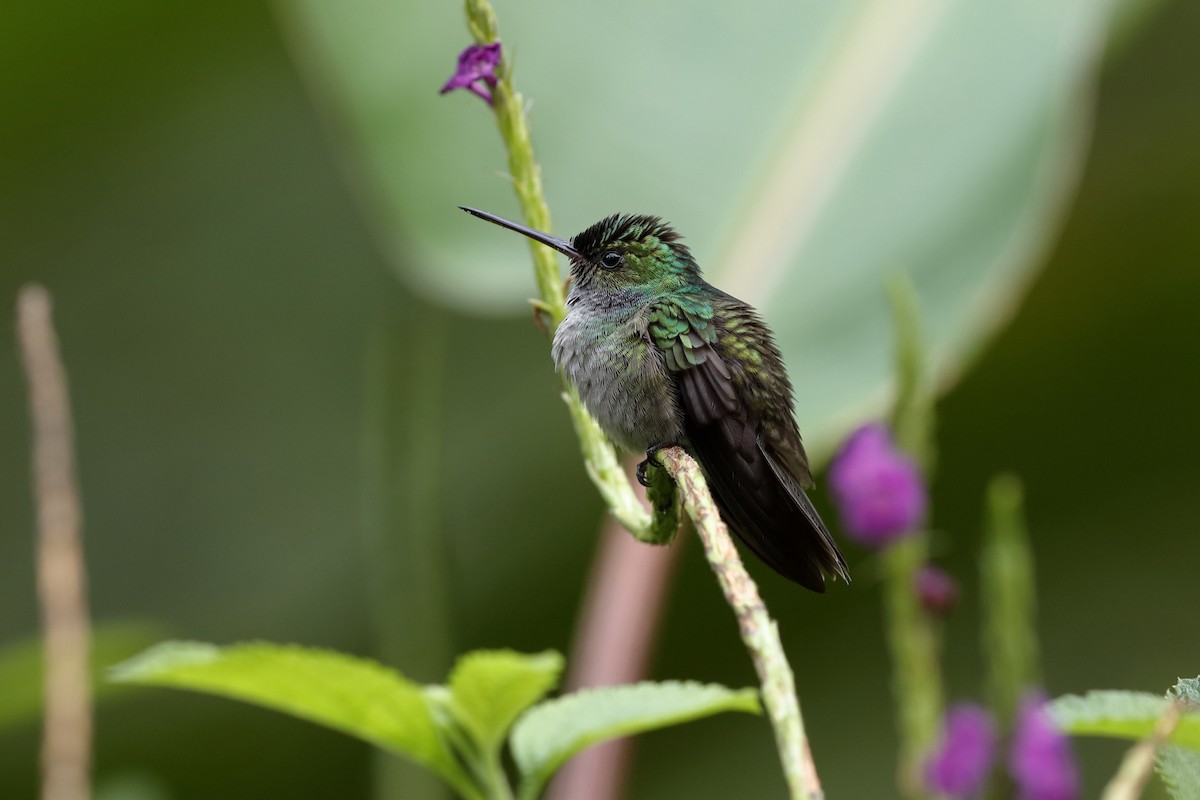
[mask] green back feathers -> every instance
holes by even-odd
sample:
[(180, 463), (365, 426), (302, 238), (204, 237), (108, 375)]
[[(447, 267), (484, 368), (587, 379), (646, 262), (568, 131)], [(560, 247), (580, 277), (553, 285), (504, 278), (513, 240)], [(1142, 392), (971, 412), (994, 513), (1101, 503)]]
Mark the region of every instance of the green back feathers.
[(705, 363), (707, 347), (716, 344), (718, 336), (712, 305), (694, 296), (685, 295), (659, 301), (651, 309), (647, 328), (657, 347), (664, 352), (668, 368), (675, 373)]

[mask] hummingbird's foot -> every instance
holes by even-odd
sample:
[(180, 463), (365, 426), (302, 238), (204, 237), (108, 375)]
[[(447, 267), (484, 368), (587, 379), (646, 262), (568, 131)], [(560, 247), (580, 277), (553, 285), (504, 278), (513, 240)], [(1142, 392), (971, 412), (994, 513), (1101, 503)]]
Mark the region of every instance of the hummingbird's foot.
[(649, 488), (650, 484), (646, 474), (647, 468), (653, 463), (658, 467), (655, 457), (660, 450), (664, 449), (671, 445), (661, 444), (655, 444), (647, 448), (646, 453), (646, 458), (636, 466), (636, 476), (639, 483), (644, 487)]

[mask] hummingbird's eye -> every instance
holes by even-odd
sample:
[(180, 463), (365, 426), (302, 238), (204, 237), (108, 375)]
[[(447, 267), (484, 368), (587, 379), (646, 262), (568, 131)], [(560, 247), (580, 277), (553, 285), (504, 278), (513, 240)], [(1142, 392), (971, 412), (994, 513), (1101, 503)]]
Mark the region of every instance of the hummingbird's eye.
[(622, 265), (623, 259), (619, 252), (613, 251), (606, 252), (601, 258), (600, 261), (601, 266), (607, 269), (616, 269)]

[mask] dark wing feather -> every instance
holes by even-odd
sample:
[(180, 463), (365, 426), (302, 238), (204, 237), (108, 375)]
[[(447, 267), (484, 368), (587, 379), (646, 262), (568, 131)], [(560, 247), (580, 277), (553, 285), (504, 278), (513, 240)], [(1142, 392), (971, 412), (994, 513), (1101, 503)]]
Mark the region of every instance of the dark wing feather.
[(819, 565), (822, 573), (834, 575), (849, 583), (848, 569), (843, 556), (808, 497), (791, 473), (775, 458), (772, 447), (764, 447), (763, 452), (779, 483), (788, 494), (793, 508), (798, 508), (807, 522), (808, 536), (804, 547)]
[[(675, 376), (689, 447), (703, 468), (714, 497), (728, 526), (758, 557), (782, 575), (814, 591), (825, 591), (824, 574), (847, 575), (844, 560), (799, 483), (810, 480), (798, 436), (781, 455), (764, 434), (762, 421), (746, 399), (745, 372), (737, 363), (730, 364), (720, 354), (717, 323), (695, 318), (672, 303), (658, 309), (651, 332), (657, 344), (667, 352), (667, 364)], [(786, 465), (798, 463), (798, 476)]]

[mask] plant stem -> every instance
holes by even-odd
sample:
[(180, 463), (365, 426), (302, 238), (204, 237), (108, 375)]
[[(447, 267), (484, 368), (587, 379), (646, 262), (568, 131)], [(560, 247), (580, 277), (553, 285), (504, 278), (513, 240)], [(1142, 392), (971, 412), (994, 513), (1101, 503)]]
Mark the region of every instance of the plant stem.
[(514, 796), (506, 774), (500, 761), (499, 752), (495, 750), (484, 755), (484, 777), (488, 800), (513, 800)]
[(17, 302), (17, 331), (24, 368), (27, 376), (32, 433), (34, 492), (37, 515), (37, 575), (44, 630), (44, 725), (42, 749), (43, 800), (86, 800), (90, 797), (92, 725), (91, 682), (89, 673), (90, 629), (86, 591), (86, 573), (81, 542), (82, 515), (75, 464), (74, 437), (66, 375), (52, 318), (52, 302), (48, 291), (38, 284), (22, 288)]
[[(940, 636), (935, 622), (921, 605), (916, 590), (916, 574), (929, 558), (929, 534), (920, 531), (892, 545), (882, 556), (885, 585), (884, 592), (885, 616), (893, 669), (892, 688), (897, 708), (900, 749), (897, 784), (904, 798), (919, 798), (925, 796), (921, 771), (923, 762), (936, 740), (943, 711), (943, 692), (940, 659)], [(891, 422), (897, 445), (913, 457), (924, 474), (927, 484), (931, 482), (935, 457), (933, 444), (934, 394), (928, 375), (915, 289), (907, 275), (899, 274), (887, 284), (894, 317), (896, 378), (896, 400)]]
[(641, 541), (651, 536), (651, 515), (639, 501), (627, 477), (623, 466), (615, 450), (597, 423), (585, 409), (573, 387), (567, 386), (561, 395), (568, 408), (580, 445), (587, 474), (597, 488), (609, 511), (622, 525)]
[(888, 282), (887, 289), (894, 319), (896, 386), (896, 398), (892, 418), (892, 425), (897, 444), (915, 459), (927, 481), (931, 481), (935, 466), (935, 453), (933, 443), (934, 425), (934, 393), (926, 363), (927, 358), (920, 328), (920, 315), (915, 287), (907, 274), (901, 273), (893, 276)]
[[(535, 158), (522, 96), (514, 87), (510, 62), (505, 55), (498, 68), (498, 83), (493, 92), (492, 106), (500, 133), (508, 153), (508, 166), (525, 221), (530, 226), (547, 232), (552, 229), (549, 210), (544, 197), (539, 166)], [(650, 531), (651, 517), (639, 502), (611, 443), (585, 409), (574, 390), (566, 386), (562, 396), (567, 405), (580, 445), (588, 475), (599, 491), (610, 511), (627, 529), (640, 539), (656, 537)], [(564, 284), (559, 271), (555, 250), (529, 239), (539, 294), (533, 305), (551, 335), (566, 315)], [(497, 17), (487, 0), (466, 0), (466, 12), (468, 28), (477, 44), (490, 44), (499, 40)]]
[(746, 571), (712, 498), (698, 464), (680, 448), (673, 447), (659, 451), (657, 458), (678, 485), (684, 508), (694, 523), (706, 555), (728, 603), (735, 613), (743, 641), (749, 651), (760, 679), (763, 702), (774, 731), (777, 747), (791, 797), (806, 800), (821, 800), (824, 796), (808, 743), (795, 687), (794, 677), (781, 643), (776, 623), (772, 620), (754, 582)]
[(900, 748), (897, 783), (904, 798), (925, 797), (921, 772), (923, 761), (936, 740), (942, 713), (942, 683), (940, 670), (938, 637), (932, 621), (922, 607), (914, 589), (916, 573), (929, 557), (927, 535), (917, 534), (894, 544), (883, 557), (885, 576), (884, 599), (887, 633), (893, 668), (892, 687), (897, 707)]
[[(771, 620), (756, 587), (743, 566), (696, 463), (678, 447), (659, 452), (658, 458), (682, 491), (682, 501), (693, 521), (727, 601), (732, 607), (762, 683), (763, 700), (772, 724), (791, 797), (806, 800), (823, 800), (823, 794), (806, 738), (791, 669), (783, 650), (775, 623)], [(639, 502), (611, 443), (583, 406), (573, 388), (567, 387), (563, 393), (577, 434), (588, 473), (611, 512), (638, 540), (656, 544), (669, 543), (677, 526), (677, 498), (652, 474), (654, 514), (649, 513)], [(540, 170), (534, 157), (521, 95), (514, 90), (508, 59), (502, 59), (493, 96), (493, 109), (508, 152), (509, 168), (527, 225), (550, 232), (550, 215), (542, 194)], [(565, 316), (565, 297), (554, 251), (540, 244), (531, 243), (540, 298), (534, 305), (551, 334)], [(467, 24), (477, 44), (489, 44), (499, 40), (496, 17), (487, 0), (466, 0)]]
[[(496, 794), (492, 785), (496, 777), (492, 774), (493, 764), (498, 768), (499, 762), (498, 754), (492, 754), (491, 759), (482, 751), (473, 737), (467, 734), (455, 719), (449, 707), (448, 690), (444, 687), (427, 687), (427, 697), (441, 733), (458, 757), (457, 762), (463, 769), (463, 777), (452, 781), (449, 776), (443, 776), (463, 800), (501, 800), (502, 796)], [(504, 785), (511, 796), (511, 790), (505, 780)]]
[(1168, 706), (1150, 736), (1134, 745), (1126, 754), (1117, 772), (1105, 788), (1100, 800), (1137, 800), (1149, 779), (1159, 750), (1171, 736), (1179, 722), (1185, 707), (1184, 703), (1177, 699)]
[(1023, 490), (1019, 479), (1011, 475), (1002, 475), (993, 479), (988, 487), (984, 542), (980, 553), (981, 595), (983, 615), (983, 648), (988, 666), (987, 683), (990, 704), (1003, 731), (1009, 731), (1021, 694), (1040, 683), (1038, 645), (1035, 622), (1036, 612), (1036, 593), (1033, 558), (1023, 515)]

